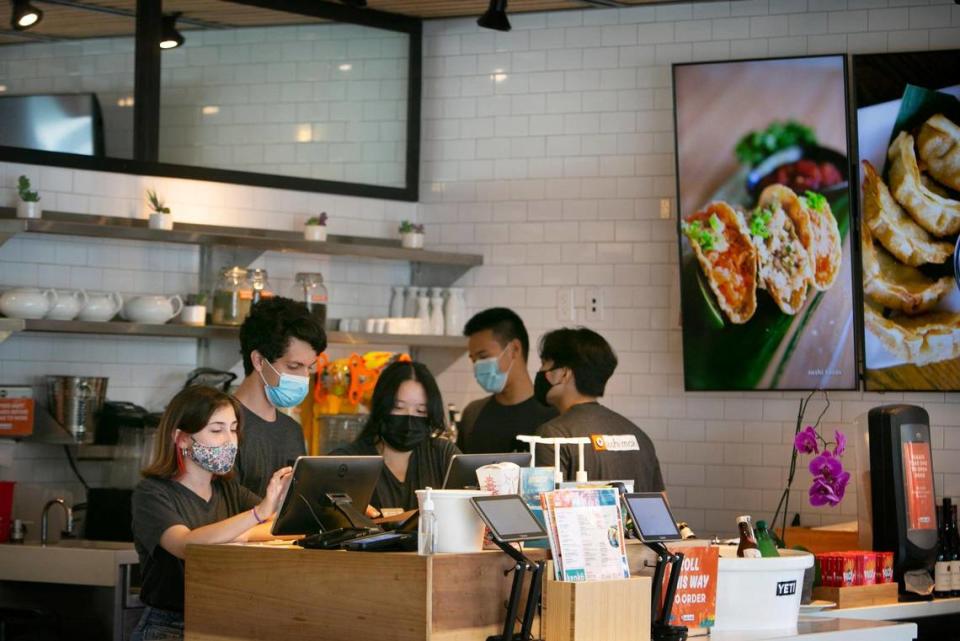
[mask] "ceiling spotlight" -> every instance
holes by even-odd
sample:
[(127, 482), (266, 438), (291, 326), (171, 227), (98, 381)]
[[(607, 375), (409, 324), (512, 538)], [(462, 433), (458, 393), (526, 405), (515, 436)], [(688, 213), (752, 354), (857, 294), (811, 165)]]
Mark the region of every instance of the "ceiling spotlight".
[(507, 0), (490, 0), (488, 9), (477, 21), (478, 25), (485, 28), (501, 31), (511, 31), (511, 26), (506, 13)]
[(175, 12), (162, 17), (161, 34), (159, 45), (161, 49), (172, 49), (178, 47), (184, 43), (184, 38), (180, 32), (176, 29), (176, 22), (182, 13), (180, 12)]
[(32, 6), (28, 0), (13, 0), (12, 4), (11, 25), (13, 29), (20, 31), (28, 29), (40, 22), (43, 16), (43, 11)]

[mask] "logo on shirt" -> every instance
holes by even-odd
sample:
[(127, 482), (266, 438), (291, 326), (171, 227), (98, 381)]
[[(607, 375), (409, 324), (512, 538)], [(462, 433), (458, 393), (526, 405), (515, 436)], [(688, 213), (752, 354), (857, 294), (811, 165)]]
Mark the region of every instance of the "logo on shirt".
[(635, 435), (613, 435), (591, 434), (590, 438), (595, 452), (639, 451), (639, 445)]

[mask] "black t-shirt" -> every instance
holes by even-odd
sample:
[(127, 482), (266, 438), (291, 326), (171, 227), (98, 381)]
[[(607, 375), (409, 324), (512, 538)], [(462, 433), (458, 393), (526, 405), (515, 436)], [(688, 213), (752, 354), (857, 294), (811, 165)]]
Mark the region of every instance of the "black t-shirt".
[(275, 471), (292, 463), (295, 459), (306, 454), (305, 443), (301, 426), (292, 418), (278, 411), (276, 420), (272, 422), (266, 421), (243, 405), (243, 432), (235, 466), (235, 470), (239, 483), (260, 497), (265, 495), (267, 485)]
[[(377, 509), (398, 507), (407, 510), (419, 507), (415, 491), (426, 487), (441, 488), (450, 459), (455, 455), (460, 453), (455, 444), (443, 437), (437, 437), (428, 439), (412, 451), (407, 470), (406, 479), (401, 482), (385, 465), (371, 500), (371, 505)], [(374, 442), (367, 440), (358, 440), (348, 445), (334, 450), (329, 454), (357, 456), (379, 455)]]
[(464, 410), (459, 432), (457, 444), (464, 453), (496, 453), (526, 450), (526, 445), (516, 440), (518, 434), (536, 434), (537, 427), (559, 415), (554, 408), (542, 405), (532, 397), (513, 405), (504, 405), (498, 402), (494, 395), (469, 403)]
[[(597, 403), (587, 403), (574, 406), (565, 413), (541, 426), (536, 434), (546, 437), (589, 437), (593, 435), (622, 437), (606, 439), (599, 445), (584, 445), (584, 467), (590, 481), (603, 480), (608, 481), (634, 479), (634, 492), (657, 492), (665, 489), (657, 456), (651, 439), (628, 419)], [(578, 462), (578, 445), (563, 445), (560, 454), (561, 468), (567, 481), (574, 481)], [(554, 457), (553, 446), (539, 444), (536, 448), (536, 458), (538, 465), (553, 465)]]
[(142, 579), (141, 600), (148, 605), (165, 610), (182, 611), (184, 599), (184, 561), (172, 555), (160, 545), (160, 538), (166, 530), (175, 525), (184, 525), (191, 530), (223, 520), (255, 507), (261, 501), (258, 497), (232, 479), (226, 480), (217, 478), (212, 482), (212, 498), (207, 502), (185, 486), (172, 479), (145, 478), (139, 482), (133, 493), (132, 499), (134, 544), (139, 557)]

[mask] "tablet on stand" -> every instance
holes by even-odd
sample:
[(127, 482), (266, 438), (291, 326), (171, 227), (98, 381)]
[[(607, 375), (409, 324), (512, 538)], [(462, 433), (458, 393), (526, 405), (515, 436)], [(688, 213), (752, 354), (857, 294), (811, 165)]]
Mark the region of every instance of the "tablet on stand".
[[(474, 497), (470, 499), (480, 517), (489, 529), (497, 546), (516, 561), (515, 572), (502, 633), (488, 637), (487, 641), (532, 641), (531, 631), (536, 608), (539, 601), (544, 567), (544, 561), (531, 562), (512, 544), (548, 538), (546, 532), (520, 495)], [(516, 618), (523, 586), (524, 576), (529, 571), (532, 575), (519, 634), (514, 632)]]
[[(663, 543), (673, 541), (681, 541), (682, 537), (677, 527), (676, 522), (662, 493), (626, 493), (622, 494), (624, 504), (631, 518), (635, 532), (640, 540), (657, 554), (658, 560), (653, 579), (651, 606), (651, 636), (654, 641), (686, 641), (688, 630), (685, 626), (675, 626), (669, 624), (673, 604), (681, 571), (684, 555), (680, 553), (671, 553)], [(662, 608), (659, 605), (663, 579), (668, 568), (669, 576), (667, 589)]]

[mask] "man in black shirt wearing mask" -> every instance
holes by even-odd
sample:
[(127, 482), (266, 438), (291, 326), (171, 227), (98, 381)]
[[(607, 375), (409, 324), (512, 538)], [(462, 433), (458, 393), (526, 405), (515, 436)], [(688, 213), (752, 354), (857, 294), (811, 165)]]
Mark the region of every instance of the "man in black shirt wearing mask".
[(266, 298), (252, 306), (250, 313), (240, 329), (241, 352), (246, 377), (234, 394), (243, 409), (244, 437), (240, 443), (235, 468), (240, 484), (262, 497), (274, 472), (306, 453), (302, 429), (298, 422), (277, 409), (299, 406), (309, 392), (309, 376), (315, 370), (317, 356), (326, 349), (327, 342), (324, 328), (309, 312), (304, 304), (284, 297)]
[(441, 488), (448, 465), (453, 455), (461, 453), (453, 443), (439, 435), (445, 430), (442, 398), (435, 380), (425, 365), (417, 362), (396, 362), (386, 367), (380, 374), (371, 399), (370, 414), (359, 437), (352, 443), (330, 453), (337, 455), (382, 455), (385, 466), (371, 500), (372, 508), (398, 508), (409, 510), (418, 507), (416, 490), (428, 487)]
[(526, 450), (526, 445), (516, 440), (517, 435), (533, 435), (539, 426), (557, 415), (557, 411), (538, 402), (533, 398), (533, 385), (527, 369), (529, 346), (528, 334), (521, 318), (510, 309), (499, 307), (484, 310), (472, 317), (465, 326), (464, 333), (468, 338), (469, 357), (473, 363), (475, 380), (490, 395), (470, 403), (464, 409), (456, 443), (466, 453), (496, 453)]
[[(588, 328), (554, 330), (541, 337), (539, 352), (542, 365), (535, 378), (534, 394), (538, 401), (556, 408), (561, 415), (539, 427), (537, 434), (544, 437), (589, 437), (592, 444), (584, 446), (584, 468), (590, 480), (620, 481), (633, 479), (635, 492), (663, 492), (665, 488), (654, 446), (649, 437), (628, 419), (599, 404), (597, 399), (603, 396), (606, 384), (617, 366), (617, 359), (611, 347), (603, 337)], [(578, 458), (576, 445), (563, 445), (560, 454), (560, 466), (565, 480), (574, 481)], [(537, 462), (541, 465), (552, 465), (554, 460), (553, 446), (537, 445)]]

